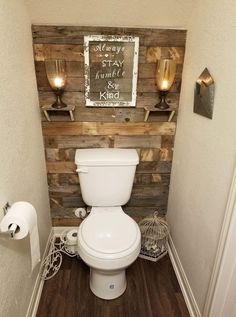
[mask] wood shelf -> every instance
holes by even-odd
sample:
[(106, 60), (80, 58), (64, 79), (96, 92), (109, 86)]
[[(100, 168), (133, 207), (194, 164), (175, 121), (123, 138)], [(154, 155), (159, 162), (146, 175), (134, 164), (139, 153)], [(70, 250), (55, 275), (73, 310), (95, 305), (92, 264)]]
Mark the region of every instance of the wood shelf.
[(43, 107), (41, 108), (47, 120), (47, 121), (51, 121), (49, 114), (49, 113), (53, 111), (54, 112), (69, 112), (70, 117), (71, 121), (74, 121), (74, 116), (73, 112), (75, 109), (75, 105), (67, 105), (67, 107), (59, 109), (53, 108), (52, 105), (43, 105), (45, 106), (41, 106)]
[(168, 112), (170, 113), (168, 118), (168, 122), (172, 122), (171, 121), (173, 118), (175, 114), (176, 110), (174, 109), (169, 109), (171, 108), (163, 110), (156, 108), (154, 107), (156, 106), (145, 106), (144, 108), (145, 112), (144, 121), (145, 122), (147, 121), (150, 114), (150, 112)]

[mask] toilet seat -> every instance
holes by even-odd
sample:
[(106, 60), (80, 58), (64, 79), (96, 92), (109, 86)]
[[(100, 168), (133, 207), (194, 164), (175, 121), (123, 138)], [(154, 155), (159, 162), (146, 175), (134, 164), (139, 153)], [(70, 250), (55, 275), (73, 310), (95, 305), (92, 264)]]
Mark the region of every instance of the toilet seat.
[(102, 259), (116, 259), (124, 257), (131, 254), (136, 251), (140, 244), (140, 231), (138, 226), (132, 218), (125, 214), (121, 207), (93, 207), (90, 214), (81, 224), (79, 228), (78, 234), (79, 248), (82, 249), (91, 256)]

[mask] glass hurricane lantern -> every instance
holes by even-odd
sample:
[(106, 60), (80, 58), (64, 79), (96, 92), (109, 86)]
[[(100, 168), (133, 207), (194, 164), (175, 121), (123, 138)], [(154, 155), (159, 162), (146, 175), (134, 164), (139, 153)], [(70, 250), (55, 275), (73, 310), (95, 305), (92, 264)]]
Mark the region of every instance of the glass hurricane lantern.
[(65, 60), (48, 59), (46, 60), (45, 61), (45, 65), (47, 77), (50, 85), (56, 96), (56, 100), (52, 105), (53, 108), (58, 109), (64, 108), (68, 106), (62, 101), (62, 97), (66, 83), (67, 76), (66, 71), (66, 64)]
[(169, 104), (166, 101), (166, 96), (168, 93), (170, 89), (173, 84), (176, 72), (176, 63), (174, 60), (170, 59), (160, 59), (158, 62), (157, 66), (156, 77), (156, 84), (159, 91), (160, 99), (159, 103), (155, 105), (155, 108), (158, 108), (162, 110), (165, 110), (169, 108)]

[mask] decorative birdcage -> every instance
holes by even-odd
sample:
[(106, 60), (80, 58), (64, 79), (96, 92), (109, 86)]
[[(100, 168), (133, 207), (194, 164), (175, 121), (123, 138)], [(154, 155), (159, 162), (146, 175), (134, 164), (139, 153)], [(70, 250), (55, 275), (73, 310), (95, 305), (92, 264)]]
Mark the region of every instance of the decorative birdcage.
[(156, 262), (165, 255), (167, 254), (167, 242), (169, 233), (169, 229), (166, 220), (162, 217), (158, 216), (158, 211), (155, 211), (154, 214), (147, 217), (140, 221), (139, 225), (141, 233), (141, 246), (140, 257)]

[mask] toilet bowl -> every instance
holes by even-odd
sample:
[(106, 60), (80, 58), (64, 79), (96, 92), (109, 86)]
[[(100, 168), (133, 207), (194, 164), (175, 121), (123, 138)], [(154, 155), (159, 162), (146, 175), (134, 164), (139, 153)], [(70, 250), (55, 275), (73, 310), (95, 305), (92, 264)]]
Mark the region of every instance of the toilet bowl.
[(124, 213), (121, 207), (93, 207), (89, 216), (83, 221), (78, 230), (78, 250), (81, 257), (90, 267), (90, 287), (93, 293), (97, 296), (104, 299), (112, 299), (122, 295), (126, 288), (125, 268), (127, 267), (135, 261), (140, 251), (140, 231), (138, 225), (128, 216)]
[(113, 299), (122, 295), (126, 288), (126, 282), (125, 269), (135, 261), (140, 251), (141, 245), (141, 236), (139, 228), (135, 221), (124, 212), (121, 206), (127, 202), (130, 196), (136, 167), (138, 160), (137, 152), (135, 150), (117, 149), (88, 149), (84, 150), (77, 150), (75, 161), (77, 165), (77, 170), (79, 174), (82, 196), (85, 202), (92, 207), (90, 214), (80, 225), (78, 231), (78, 251), (81, 258), (90, 268), (90, 290), (97, 296), (104, 299)]

